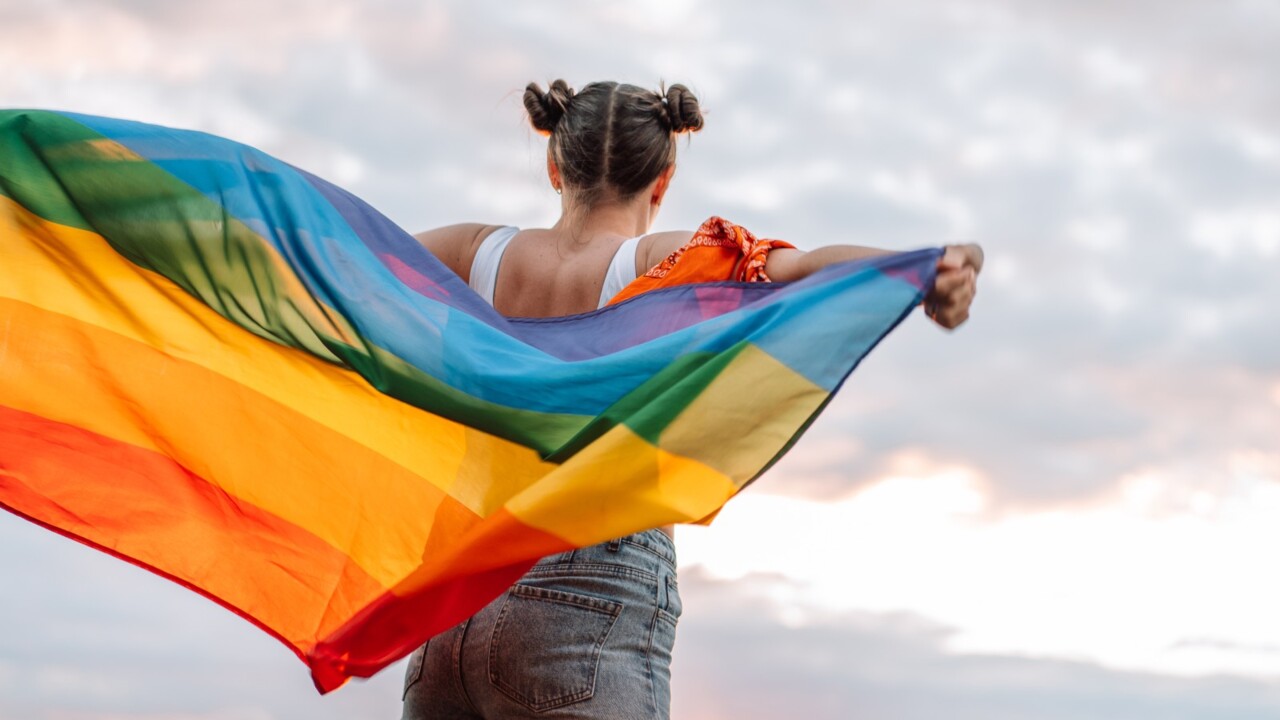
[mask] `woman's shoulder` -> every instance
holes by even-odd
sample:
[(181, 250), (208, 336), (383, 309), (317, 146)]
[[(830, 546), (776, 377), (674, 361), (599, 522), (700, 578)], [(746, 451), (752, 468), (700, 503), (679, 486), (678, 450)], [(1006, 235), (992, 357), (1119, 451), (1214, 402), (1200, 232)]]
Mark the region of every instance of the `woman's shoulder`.
[(694, 231), (664, 231), (646, 235), (641, 238), (636, 249), (637, 274), (641, 275), (687, 244), (694, 236)]
[(415, 239), (455, 273), (464, 280), (469, 281), (470, 269), (478, 248), (484, 240), (495, 231), (506, 226), (477, 223), (461, 223), (420, 232), (414, 235)]

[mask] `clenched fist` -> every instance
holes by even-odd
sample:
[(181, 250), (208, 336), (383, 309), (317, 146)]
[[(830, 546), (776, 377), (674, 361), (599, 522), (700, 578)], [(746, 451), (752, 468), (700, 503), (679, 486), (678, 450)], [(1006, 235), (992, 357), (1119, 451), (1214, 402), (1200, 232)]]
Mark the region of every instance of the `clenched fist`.
[(927, 315), (939, 325), (947, 329), (954, 329), (967, 320), (976, 291), (976, 281), (983, 265), (984, 255), (981, 247), (975, 244), (947, 246), (938, 263), (936, 281), (933, 289), (924, 299), (923, 306)]

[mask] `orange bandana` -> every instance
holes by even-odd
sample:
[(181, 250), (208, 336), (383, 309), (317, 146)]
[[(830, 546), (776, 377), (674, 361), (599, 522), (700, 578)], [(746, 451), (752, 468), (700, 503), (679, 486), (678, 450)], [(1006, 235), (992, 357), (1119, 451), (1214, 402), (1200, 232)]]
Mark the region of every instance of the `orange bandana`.
[(756, 282), (769, 282), (765, 267), (769, 251), (776, 247), (793, 248), (792, 244), (779, 240), (760, 240), (744, 228), (714, 215), (703, 223), (689, 242), (672, 253), (660, 263), (630, 283), (609, 301), (611, 305), (651, 290), (686, 284), (725, 281)]

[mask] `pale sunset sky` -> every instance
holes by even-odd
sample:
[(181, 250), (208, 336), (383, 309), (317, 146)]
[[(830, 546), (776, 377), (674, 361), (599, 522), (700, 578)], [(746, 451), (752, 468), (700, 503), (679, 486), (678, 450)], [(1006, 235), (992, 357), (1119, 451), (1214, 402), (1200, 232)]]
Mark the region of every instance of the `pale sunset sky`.
[[(864, 362), (815, 426), (784, 460), (729, 505), (712, 527), (678, 529), (684, 613), (675, 650), (673, 718), (692, 720), (1258, 719), (1280, 717), (1280, 581), (1271, 553), (1280, 543), (1280, 3), (1273, 0), (860, 1), (432, 2), (421, 0), (0, 0), (0, 106), (62, 109), (204, 130), (248, 143), (351, 189), (410, 231), (462, 221), (533, 226), (554, 222), (559, 202), (545, 178), (545, 141), (528, 127), (519, 97), (527, 81), (685, 83), (700, 96), (707, 127), (680, 145), (679, 169), (656, 229), (692, 229), (714, 214), (805, 248), (840, 242), (900, 249), (980, 241), (988, 254), (970, 324), (951, 334), (913, 316)], [(398, 717), (403, 663), (321, 698), (304, 667), (284, 646), (209, 601), (140, 570), (0, 512), (0, 720), (372, 720)]]

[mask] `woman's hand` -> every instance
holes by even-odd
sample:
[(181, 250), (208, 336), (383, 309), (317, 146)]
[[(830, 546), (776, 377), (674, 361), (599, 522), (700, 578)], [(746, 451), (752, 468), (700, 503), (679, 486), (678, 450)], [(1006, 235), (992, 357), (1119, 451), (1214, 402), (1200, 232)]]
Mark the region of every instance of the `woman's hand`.
[(935, 286), (922, 303), (926, 313), (938, 325), (953, 330), (968, 319), (970, 306), (976, 293), (976, 281), (983, 264), (984, 255), (981, 247), (975, 244), (947, 246), (938, 263)]

